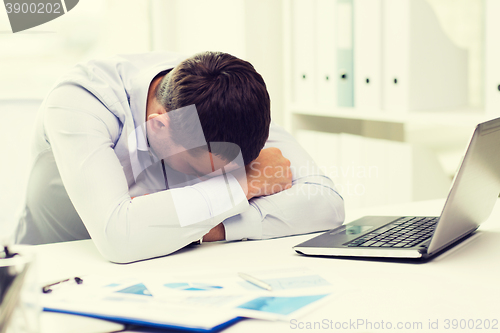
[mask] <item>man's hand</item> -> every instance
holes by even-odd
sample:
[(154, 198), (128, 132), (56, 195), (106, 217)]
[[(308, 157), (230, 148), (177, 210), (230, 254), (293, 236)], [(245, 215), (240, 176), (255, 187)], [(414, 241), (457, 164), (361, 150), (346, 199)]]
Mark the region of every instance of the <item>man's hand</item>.
[[(241, 186), (248, 185), (248, 190), (247, 199), (249, 200), (254, 197), (273, 194), (292, 187), (292, 174), (290, 168), (290, 161), (284, 157), (278, 148), (268, 148), (262, 150), (256, 159), (246, 166), (246, 183)], [(225, 229), (223, 224), (221, 222), (213, 228), (203, 237), (203, 241), (207, 242), (225, 240)]]
[(284, 157), (278, 148), (268, 148), (262, 150), (257, 158), (248, 165), (246, 167), (246, 175), (248, 187), (247, 199), (249, 200), (254, 197), (274, 194), (292, 187), (292, 174), (290, 168), (290, 161)]
[(225, 240), (225, 229), (223, 223), (219, 223), (219, 224), (210, 230), (211, 231), (204, 236), (203, 237), (203, 242), (209, 242)]

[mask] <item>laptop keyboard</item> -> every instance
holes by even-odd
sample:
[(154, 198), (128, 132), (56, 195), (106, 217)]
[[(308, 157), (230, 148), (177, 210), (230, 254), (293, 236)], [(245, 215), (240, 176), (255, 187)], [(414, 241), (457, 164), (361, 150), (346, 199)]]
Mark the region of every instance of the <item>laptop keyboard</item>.
[(434, 231), (438, 218), (439, 217), (403, 217), (385, 226), (351, 241), (345, 244), (349, 247), (376, 247), (405, 248), (412, 247), (431, 237)]

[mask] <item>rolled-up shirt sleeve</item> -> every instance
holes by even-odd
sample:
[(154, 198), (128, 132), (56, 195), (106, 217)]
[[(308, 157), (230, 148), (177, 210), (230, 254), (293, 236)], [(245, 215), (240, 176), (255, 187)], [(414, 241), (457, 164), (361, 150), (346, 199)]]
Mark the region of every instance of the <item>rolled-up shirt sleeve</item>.
[(46, 138), (49, 142), (63, 183), (70, 199), (101, 254), (110, 261), (122, 263), (135, 261), (169, 254), (200, 238), (221, 222), (248, 209), (248, 201), (237, 180), (229, 174), (225, 177), (220, 176), (191, 186), (162, 191), (131, 199), (127, 179), (122, 166), (114, 150), (114, 142), (119, 137), (121, 129), (118, 119), (102, 104), (89, 93), (81, 89), (82, 93), (74, 96), (76, 102), (66, 103), (58, 96), (64, 89), (56, 89), (47, 101), (46, 105), (44, 123)]
[(273, 147), (279, 148), (284, 156), (290, 160), (293, 177), (292, 188), (272, 195), (254, 198), (250, 200), (250, 207), (243, 212), (227, 219), (223, 222), (226, 233), (226, 240), (257, 239), (264, 239), (308, 233), (332, 229), (343, 223), (345, 215), (343, 198), (338, 193), (332, 180), (324, 175), (310, 156), (289, 133), (276, 124), (272, 124), (269, 138), (264, 148)]

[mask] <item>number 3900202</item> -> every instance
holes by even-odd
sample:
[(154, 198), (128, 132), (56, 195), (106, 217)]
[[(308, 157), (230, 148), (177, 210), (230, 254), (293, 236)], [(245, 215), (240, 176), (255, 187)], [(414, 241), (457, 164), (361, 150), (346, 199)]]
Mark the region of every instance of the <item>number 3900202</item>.
[(22, 13), (27, 14), (25, 13), (38, 14), (62, 14), (61, 10), (62, 10), (60, 3), (53, 3), (55, 4), (49, 3), (4, 3), (8, 14), (15, 13)]

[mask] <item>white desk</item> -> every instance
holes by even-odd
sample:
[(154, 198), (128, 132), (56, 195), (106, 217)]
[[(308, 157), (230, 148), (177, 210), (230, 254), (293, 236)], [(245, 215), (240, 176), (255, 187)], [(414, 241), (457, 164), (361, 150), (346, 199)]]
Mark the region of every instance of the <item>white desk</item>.
[[(324, 306), (298, 319), (297, 323), (321, 322), (326, 319), (330, 323), (355, 321), (359, 319), (372, 321), (372, 327), (360, 326), (353, 332), (373, 332), (386, 331), (375, 326), (383, 320), (386, 328), (390, 321), (394, 331), (398, 322), (422, 322), (422, 328), (414, 330), (419, 332), (456, 331), (464, 332), (464, 330), (445, 329), (445, 319), (472, 320), (498, 320), (497, 330), (482, 329), (483, 332), (500, 330), (500, 203), (496, 207), (489, 220), (483, 224), (477, 234), (458, 246), (425, 264), (416, 264), (308, 257), (297, 255), (291, 247), (313, 236), (306, 235), (262, 241), (215, 243), (186, 248), (168, 256), (125, 265), (112, 264), (102, 258), (90, 240), (35, 246), (39, 261), (40, 281), (49, 281), (68, 277), (95, 273), (139, 276), (197, 269), (201, 271), (230, 269), (236, 272), (263, 266), (269, 267), (292, 266), (308, 267), (338, 286), (338, 295)], [(396, 206), (373, 208), (352, 212), (347, 221), (366, 215), (439, 215), (444, 201), (438, 200)], [(311, 331), (311, 329), (293, 329), (289, 322), (270, 322), (254, 320), (243, 320), (223, 332), (284, 332)], [(439, 320), (439, 330), (429, 330), (429, 321)], [(337, 331), (329, 328), (321, 331)]]

